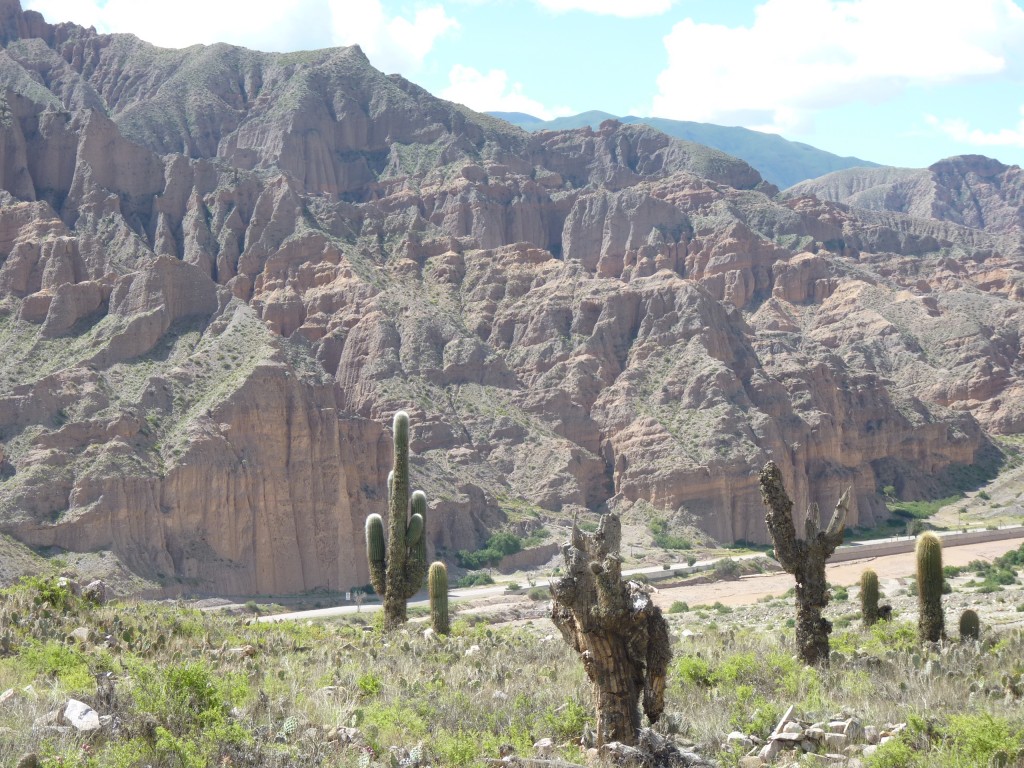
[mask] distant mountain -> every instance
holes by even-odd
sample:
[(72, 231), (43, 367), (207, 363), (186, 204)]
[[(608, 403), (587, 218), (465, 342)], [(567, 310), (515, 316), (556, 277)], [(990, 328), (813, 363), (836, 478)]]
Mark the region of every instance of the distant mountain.
[(803, 181), (837, 171), (855, 167), (878, 168), (878, 164), (855, 157), (841, 157), (806, 144), (787, 140), (777, 135), (764, 133), (740, 127), (730, 127), (704, 123), (632, 116), (619, 117), (602, 111), (588, 111), (573, 116), (563, 117), (548, 121), (520, 112), (489, 112), (493, 116), (500, 118), (529, 131), (552, 130), (570, 130), (588, 126), (594, 128), (606, 119), (615, 119), (628, 124), (646, 124), (670, 136), (706, 145), (746, 161), (760, 172), (764, 179), (783, 189)]
[(1024, 195), (1024, 173), (1020, 167), (1004, 165), (996, 160), (978, 154), (948, 158), (923, 169), (888, 168), (848, 169), (798, 184), (786, 191), (787, 196), (813, 195), (821, 200), (842, 203), (864, 209), (908, 214), (915, 217), (935, 219), (996, 233), (1021, 232), (1024, 228), (1024, 208), (1020, 205)]

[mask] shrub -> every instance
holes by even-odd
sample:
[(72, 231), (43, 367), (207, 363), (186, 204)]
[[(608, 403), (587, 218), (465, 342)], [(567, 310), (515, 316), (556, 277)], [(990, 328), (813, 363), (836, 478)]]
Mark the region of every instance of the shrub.
[(717, 560), (713, 568), (713, 574), (717, 579), (726, 580), (738, 579), (740, 576), (740, 564), (735, 560), (731, 558)]
[(653, 520), (648, 524), (652, 535), (654, 545), (666, 549), (673, 549), (686, 550), (692, 548), (692, 543), (689, 539), (670, 533), (668, 529), (668, 521), (658, 518)]
[(461, 588), (467, 588), (481, 586), (491, 585), (495, 583), (493, 577), (485, 573), (479, 573), (477, 574), (468, 574), (457, 580), (456, 587)]
[(669, 608), (668, 611), (669, 614), (688, 612), (689, 608), (688, 603), (679, 601), (674, 601)]

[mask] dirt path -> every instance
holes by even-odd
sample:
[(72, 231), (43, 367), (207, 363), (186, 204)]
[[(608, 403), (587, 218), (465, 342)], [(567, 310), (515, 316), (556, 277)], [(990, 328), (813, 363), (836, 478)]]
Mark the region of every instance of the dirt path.
[[(654, 595), (655, 603), (665, 610), (675, 601), (685, 602), (692, 606), (720, 602), (725, 605), (734, 606), (751, 604), (764, 597), (781, 595), (794, 586), (793, 577), (786, 572), (746, 576), (739, 580), (661, 589)], [(858, 584), (862, 571), (867, 568), (875, 570), (881, 581), (911, 576), (915, 571), (914, 553), (906, 553), (876, 557), (869, 557), (828, 566), (826, 570), (829, 583), (838, 586), (850, 586)], [(943, 565), (963, 566), (976, 559), (990, 560), (1023, 544), (1024, 538), (1016, 538), (946, 548), (943, 552)]]

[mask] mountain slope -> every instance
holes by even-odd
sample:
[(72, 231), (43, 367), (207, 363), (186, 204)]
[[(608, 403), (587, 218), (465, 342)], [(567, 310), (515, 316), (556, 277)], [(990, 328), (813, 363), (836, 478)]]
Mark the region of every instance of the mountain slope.
[(588, 126), (595, 128), (606, 119), (615, 119), (626, 124), (646, 124), (673, 137), (709, 146), (744, 160), (757, 169), (766, 180), (782, 189), (806, 180), (851, 167), (877, 167), (877, 164), (854, 157), (841, 157), (800, 142), (789, 141), (777, 135), (764, 133), (744, 128), (659, 118), (617, 117), (601, 111), (589, 111), (577, 115), (545, 121), (523, 113), (492, 112), (488, 113), (529, 131), (574, 129)]
[(1024, 195), (1024, 174), (1018, 166), (1006, 166), (995, 160), (982, 156), (970, 155), (945, 159), (925, 169), (849, 169), (796, 185), (786, 191), (787, 196), (814, 195), (820, 199), (838, 202), (864, 209), (897, 212), (954, 223), (991, 232), (1020, 233), (1024, 224), (1024, 210), (1021, 205)]
[(782, 468), (797, 505), (827, 508), (852, 484), (850, 524), (868, 525), (888, 514), (876, 489), (890, 484), (908, 499), (942, 491), (999, 463), (985, 430), (1016, 432), (1024, 425), (1020, 352), (1023, 244), (1018, 234), (798, 197), (784, 200), (745, 161), (646, 127), (605, 120), (599, 127), (532, 134), (434, 97), (401, 78), (376, 72), (357, 48), (267, 55), (228, 46), (158, 49), (134, 38), (57, 24), (0, 0), (4, 83), (0, 145), (0, 454), (0, 531), (33, 546), (112, 551), (136, 573), (177, 589), (242, 595), (343, 588), (367, 582), (361, 525), (369, 512), (382, 512), (389, 457), (386, 427), (398, 407), (413, 414), (414, 483), (428, 492), (430, 547), (442, 557), (481, 545), (495, 528), (537, 532), (570, 516), (641, 505), (675, 524), (695, 524), (719, 540), (767, 540), (755, 471), (771, 456)]

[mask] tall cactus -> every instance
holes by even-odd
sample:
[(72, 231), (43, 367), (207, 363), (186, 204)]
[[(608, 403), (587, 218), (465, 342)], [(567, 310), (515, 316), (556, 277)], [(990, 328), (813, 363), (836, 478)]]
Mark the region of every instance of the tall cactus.
[(407, 622), (407, 600), (422, 588), (427, 569), (427, 555), (425, 530), (426, 514), (426, 495), (418, 490), (409, 495), (409, 415), (400, 410), (393, 419), (394, 443), (394, 456), (393, 469), (388, 478), (388, 541), (385, 553), (384, 524), (380, 515), (372, 514), (367, 517), (365, 530), (371, 583), (383, 602), (385, 632), (389, 631)]
[(450, 630), (448, 608), (448, 583), (447, 570), (444, 563), (437, 561), (430, 565), (428, 576), (429, 599), (433, 631), (439, 635), (448, 635)]
[(942, 547), (940, 539), (933, 533), (925, 532), (918, 537), (915, 550), (917, 565), (917, 576), (919, 611), (919, 634), (922, 641), (935, 642), (944, 636), (944, 616), (941, 602), (943, 582), (942, 561)]
[(775, 462), (769, 461), (761, 471), (759, 480), (762, 500), (767, 508), (765, 521), (773, 541), (776, 558), (785, 570), (795, 576), (797, 604), (796, 637), (799, 655), (806, 665), (828, 664), (830, 654), (829, 635), (833, 626), (822, 614), (829, 601), (829, 593), (825, 573), (825, 563), (843, 539), (851, 489), (847, 490), (838, 501), (831, 519), (825, 530), (820, 531), (820, 517), (817, 505), (812, 505), (805, 521), (804, 539), (798, 539), (792, 517), (792, 503), (783, 485), (781, 472)]
[(860, 580), (860, 597), (862, 616), (865, 626), (870, 626), (877, 622), (879, 617), (879, 585), (877, 573), (871, 569), (867, 569), (862, 572)]

